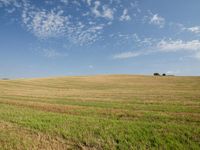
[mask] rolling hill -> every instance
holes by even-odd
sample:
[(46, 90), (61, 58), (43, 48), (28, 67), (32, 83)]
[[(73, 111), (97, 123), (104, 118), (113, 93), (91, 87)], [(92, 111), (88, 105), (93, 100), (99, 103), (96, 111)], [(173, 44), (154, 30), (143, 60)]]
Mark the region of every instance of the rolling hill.
[(161, 77), (145, 76), (123, 75), (100, 75), (98, 76), (63, 77), (32, 79), (0, 80), (0, 149), (96, 149), (200, 149), (200, 77)]

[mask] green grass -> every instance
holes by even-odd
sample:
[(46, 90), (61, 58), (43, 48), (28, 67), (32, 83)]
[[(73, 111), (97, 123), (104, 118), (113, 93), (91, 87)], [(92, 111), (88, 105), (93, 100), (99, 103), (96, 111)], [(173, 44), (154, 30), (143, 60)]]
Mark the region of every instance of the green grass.
[(20, 80), (0, 81), (0, 149), (129, 149), (200, 149), (200, 77), (161, 77), (139, 76), (114, 75), (110, 76), (72, 77), (37, 79), (26, 79)]

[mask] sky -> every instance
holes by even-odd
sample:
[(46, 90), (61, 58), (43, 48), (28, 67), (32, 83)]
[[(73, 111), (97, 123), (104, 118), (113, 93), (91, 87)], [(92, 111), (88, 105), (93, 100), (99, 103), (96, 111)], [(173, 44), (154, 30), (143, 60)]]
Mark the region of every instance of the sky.
[(36, 77), (85, 75), (108, 74), (138, 74), (151, 75), (155, 72), (171, 74), (181, 76), (200, 76), (200, 70), (200, 0), (0, 0), (0, 78), (29, 78)]

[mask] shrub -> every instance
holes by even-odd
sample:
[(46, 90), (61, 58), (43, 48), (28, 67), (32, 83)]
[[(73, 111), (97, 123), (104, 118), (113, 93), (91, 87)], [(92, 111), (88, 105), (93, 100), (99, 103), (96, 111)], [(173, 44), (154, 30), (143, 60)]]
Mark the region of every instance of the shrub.
[(154, 73), (154, 76), (160, 76), (160, 74), (158, 73)]

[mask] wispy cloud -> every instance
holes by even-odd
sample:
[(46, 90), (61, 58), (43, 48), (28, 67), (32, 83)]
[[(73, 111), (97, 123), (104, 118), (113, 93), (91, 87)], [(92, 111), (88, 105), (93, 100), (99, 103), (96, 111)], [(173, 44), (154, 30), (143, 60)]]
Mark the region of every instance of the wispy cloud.
[(138, 49), (136, 53), (136, 51), (129, 51), (116, 54), (113, 55), (113, 58), (116, 59), (126, 59), (140, 56), (149, 55), (153, 53), (174, 53), (178, 52), (189, 53), (191, 58), (192, 57), (195, 58), (200, 59), (200, 40), (182, 41), (184, 40), (171, 40), (173, 39), (166, 40), (162, 40), (148, 39), (147, 41), (147, 38), (143, 39), (140, 39), (139, 37), (138, 44), (140, 44), (148, 42), (148, 43), (145, 48), (144, 46), (142, 49)]
[(128, 15), (128, 11), (129, 10), (125, 9), (124, 8), (123, 13), (120, 18), (120, 21), (127, 21), (131, 20), (131, 18), (129, 14)]
[(0, 7), (3, 6), (7, 6), (12, 5), (16, 7), (21, 7), (21, 3), (17, 0), (0, 0)]
[(31, 32), (37, 37), (41, 39), (55, 38), (62, 36), (62, 38), (65, 38), (72, 43), (80, 45), (80, 46), (85, 45), (91, 44), (99, 39), (100, 39), (100, 35), (102, 31), (105, 26), (104, 24), (96, 24), (96, 22), (93, 22), (93, 24), (90, 24), (91, 20), (90, 22), (86, 24), (80, 21), (77, 22), (73, 20), (73, 18), (69, 15), (64, 15), (64, 11), (61, 9), (48, 11), (46, 10), (40, 10), (34, 7), (28, 6), (30, 5), (26, 3), (22, 15), (23, 23), (27, 28), (30, 32)]
[(107, 18), (112, 20), (114, 17), (114, 11), (110, 8), (107, 6), (103, 6), (103, 8), (102, 17)]
[(90, 6), (92, 1), (93, 0), (86, 0), (87, 4)]
[(193, 57), (197, 59), (200, 59), (200, 40), (182, 41), (184, 40), (174, 40), (176, 41), (171, 40), (165, 41), (167, 40), (161, 40), (157, 45), (157, 51), (164, 52), (186, 52), (191, 53), (191, 57)]
[(86, 26), (80, 23), (78, 24), (80, 25), (76, 25), (73, 27), (68, 28), (68, 35), (69, 41), (74, 42), (72, 43), (79, 44), (81, 46), (90, 44), (95, 42), (100, 38), (101, 38), (100, 36), (102, 31), (104, 27), (104, 25), (103, 24), (99, 25)]
[(23, 21), (23, 22), (27, 27), (29, 31), (30, 31), (36, 36), (42, 39), (53, 37), (57, 37), (66, 33), (66, 27), (68, 24), (68, 17), (62, 15), (63, 13), (63, 11), (57, 11), (59, 12), (52, 11), (48, 12), (43, 10), (44, 11), (33, 11), (31, 12), (27, 10), (28, 11), (24, 11), (22, 15)]
[(68, 0), (61, 0), (61, 2), (67, 5), (69, 2)]
[(149, 9), (148, 14), (149, 15), (144, 16), (144, 21), (150, 23), (148, 24), (159, 26), (157, 27), (163, 28), (165, 26), (166, 22), (165, 18), (159, 15), (160, 14), (156, 14), (152, 13)]
[(169, 52), (184, 51), (200, 51), (200, 40), (185, 41), (181, 40), (161, 40), (157, 45), (156, 47), (161, 51)]
[(191, 32), (195, 34), (200, 34), (200, 26), (192, 26), (194, 27), (185, 28), (184, 26), (183, 30), (185, 30)]
[(0, 5), (9, 5), (14, 2), (12, 1), (14, 0), (0, 0)]
[(168, 75), (180, 74), (182, 72), (179, 70), (170, 70), (166, 72)]
[(66, 53), (64, 54), (57, 51), (53, 49), (43, 49), (42, 51), (42, 55), (48, 58), (55, 58), (60, 57), (64, 57), (68, 56)]
[[(103, 17), (101, 18), (111, 19), (111, 21), (114, 17), (114, 11), (106, 5), (104, 5), (102, 6), (100, 1), (95, 1), (94, 6), (92, 9), (92, 13), (97, 17)], [(100, 7), (102, 11), (99, 10)]]
[[(131, 20), (131, 13), (128, 12), (128, 10), (138, 9), (138, 2), (136, 1), (130, 3), (130, 6), (125, 6), (121, 0), (115, 1), (111, 0), (107, 1), (93, 0), (86, 0), (76, 1), (64, 0), (60, 0), (56, 2), (52, 1), (45, 1), (43, 6), (38, 6), (36, 2), (28, 0), (0, 0), (0, 6), (11, 6), (8, 11), (11, 13), (18, 9), (21, 16), (22, 26), (28, 31), (40, 39), (57, 38), (64, 38), (68, 41), (72, 42), (73, 44), (77, 44), (81, 46), (91, 44), (103, 38), (101, 36), (104, 30), (107, 26), (111, 26), (116, 21), (126, 21)], [(72, 8), (76, 8), (76, 12), (80, 14), (81, 17), (77, 16), (77, 14), (70, 11)], [(13, 6), (11, 10), (10, 8)], [(133, 14), (137, 13), (137, 11)], [(119, 12), (123, 12), (122, 14)]]
[(157, 14), (154, 14), (150, 20), (149, 23), (152, 24), (157, 25), (161, 28), (164, 27), (165, 23), (165, 19)]
[(138, 52), (134, 52), (128, 51), (130, 52), (124, 52), (117, 54), (116, 53), (113, 57), (113, 59), (126, 59), (136, 57), (141, 55), (142, 54)]

